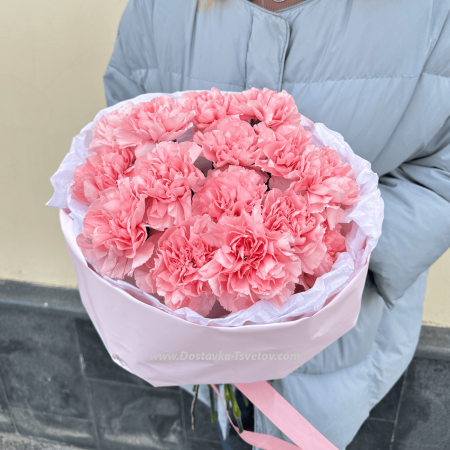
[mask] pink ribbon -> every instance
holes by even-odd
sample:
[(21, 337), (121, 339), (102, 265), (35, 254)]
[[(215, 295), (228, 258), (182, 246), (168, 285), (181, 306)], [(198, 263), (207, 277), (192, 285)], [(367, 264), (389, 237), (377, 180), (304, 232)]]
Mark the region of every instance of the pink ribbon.
[(228, 419), (240, 437), (249, 444), (265, 450), (337, 450), (337, 448), (322, 435), (288, 402), (266, 381), (261, 381), (252, 383), (236, 383), (235, 386), (275, 425), (290, 439), (296, 444), (296, 445), (272, 436), (244, 430), (241, 434), (237, 427), (233, 424), (219, 391), (215, 385), (211, 385), (219, 397), (226, 411)]

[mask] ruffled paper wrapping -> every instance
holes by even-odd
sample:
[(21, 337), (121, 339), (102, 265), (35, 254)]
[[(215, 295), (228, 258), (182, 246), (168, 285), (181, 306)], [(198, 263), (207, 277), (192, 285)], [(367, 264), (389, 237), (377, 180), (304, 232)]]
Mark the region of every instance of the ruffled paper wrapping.
[[(337, 151), (344, 162), (348, 162), (352, 166), (360, 191), (360, 201), (345, 210), (341, 223), (349, 223), (346, 238), (347, 252), (340, 254), (331, 271), (318, 278), (310, 290), (290, 296), (279, 309), (269, 302), (262, 300), (245, 310), (233, 313), (221, 318), (205, 318), (189, 308), (182, 308), (173, 312), (155, 296), (145, 293), (134, 286), (122, 280), (115, 280), (100, 274), (105, 280), (129, 293), (134, 297), (169, 314), (199, 325), (226, 327), (231, 327), (253, 324), (266, 324), (290, 321), (320, 310), (328, 299), (343, 290), (363, 268), (381, 233), (384, 206), (378, 186), (378, 177), (371, 169), (370, 163), (356, 155), (340, 134), (330, 130), (324, 125), (320, 123), (313, 124), (302, 116), (302, 125), (313, 133), (313, 143), (319, 147), (328, 146)], [(123, 106), (127, 102), (137, 103), (148, 101), (163, 94), (145, 94), (100, 111), (92, 122), (85, 126), (73, 140), (70, 150), (51, 180), (56, 192), (47, 205), (71, 210), (75, 237), (81, 233), (84, 216), (87, 212), (88, 206), (78, 202), (71, 197), (70, 190), (75, 169), (79, 165), (85, 163), (88, 156), (88, 148), (92, 138), (92, 132), (95, 124), (103, 115)], [(178, 92), (170, 95), (176, 100), (184, 92)], [(190, 132), (178, 140), (187, 140), (190, 136)]]
[(61, 226), (77, 276), (82, 301), (94, 325), (113, 360), (125, 369), (156, 386), (199, 384), (246, 383), (283, 378), (317, 354), (352, 328), (357, 322), (368, 267), (368, 263), (343, 290), (315, 314), (295, 320), (276, 323), (233, 327), (205, 326), (187, 321), (149, 305), (109, 282), (89, 267), (77, 243), (73, 230), (73, 221), (64, 211), (60, 210)]

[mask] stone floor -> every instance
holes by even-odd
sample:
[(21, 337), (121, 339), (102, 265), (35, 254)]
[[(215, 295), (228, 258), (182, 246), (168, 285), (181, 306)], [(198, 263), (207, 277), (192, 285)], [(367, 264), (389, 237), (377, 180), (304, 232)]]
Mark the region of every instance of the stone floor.
[[(70, 449), (137, 450), (170, 449), (220, 450), (225, 447), (221, 444), (218, 428), (210, 422), (209, 408), (198, 402), (196, 412), (196, 431), (191, 430), (189, 412), (191, 396), (178, 388), (155, 388), (125, 371), (112, 362), (90, 321), (82, 309), (76, 294), (68, 290), (63, 299), (56, 292), (29, 288), (0, 281), (0, 450), (55, 450)], [(384, 399), (375, 407), (347, 450), (450, 450), (450, 330), (424, 327), (417, 355), (406, 372)], [(236, 435), (231, 435), (227, 444), (233, 450), (247, 450), (251, 448)]]

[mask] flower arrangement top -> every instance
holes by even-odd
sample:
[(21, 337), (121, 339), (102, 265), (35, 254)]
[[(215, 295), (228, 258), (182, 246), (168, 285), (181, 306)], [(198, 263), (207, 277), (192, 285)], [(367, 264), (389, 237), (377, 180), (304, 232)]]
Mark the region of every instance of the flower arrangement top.
[(359, 201), (359, 189), (351, 166), (343, 161), (334, 149), (314, 145), (311, 132), (301, 125), (302, 117), (289, 93), (254, 89), (235, 94), (224, 94), (214, 88), (206, 92), (187, 92), (175, 101), (167, 94), (139, 104), (128, 103), (103, 117), (96, 123), (86, 162), (76, 168), (70, 192), (73, 198), (88, 208), (77, 242), (85, 257), (103, 274), (115, 279), (133, 278), (137, 286), (145, 292), (158, 294), (171, 310), (188, 307), (206, 317), (215, 305), (231, 312), (243, 310), (264, 299), (279, 307), (294, 293), (310, 289), (318, 277), (330, 271), (339, 254), (347, 250), (341, 222), (345, 209)]

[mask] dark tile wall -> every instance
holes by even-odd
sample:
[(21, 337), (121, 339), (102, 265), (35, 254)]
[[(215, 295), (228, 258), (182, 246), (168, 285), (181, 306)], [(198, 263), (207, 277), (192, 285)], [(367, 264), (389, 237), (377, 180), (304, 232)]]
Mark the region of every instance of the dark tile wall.
[(71, 446), (66, 445), (68, 444), (54, 442), (43, 439), (29, 438), (18, 435), (8, 434), (0, 434), (0, 449), (5, 450), (81, 450)]
[(28, 283), (11, 280), (6, 280), (0, 279), (0, 299), (3, 301), (18, 301), (24, 303), (28, 303), (51, 306), (56, 308), (60, 307), (65, 309), (69, 308), (71, 309), (84, 310), (78, 289), (65, 288), (39, 285), (38, 284)]
[(450, 450), (450, 360), (415, 357), (405, 373), (381, 402), (372, 409), (370, 416), (363, 425), (352, 443), (346, 448), (349, 450)]
[(132, 385), (125, 385), (115, 382), (96, 380), (92, 380), (91, 384), (95, 418), (102, 448), (114, 450), (131, 449), (141, 450), (148, 449), (165, 449), (169, 450), (182, 448), (184, 443), (180, 394), (178, 390), (155, 389)]
[[(0, 302), (0, 450), (60, 450), (64, 449), (135, 450), (173, 449), (198, 450), (219, 450), (227, 447), (233, 450), (251, 450), (249, 446), (233, 433), (223, 447), (217, 425), (210, 423), (210, 409), (198, 401), (196, 408), (196, 430), (190, 428), (190, 413), (191, 395), (178, 388), (154, 388), (144, 381), (122, 369), (111, 360), (92, 324), (85, 314), (40, 307), (21, 306), (10, 302)], [(450, 450), (450, 359), (426, 359), (422, 357), (414, 359), (407, 372), (372, 412), (347, 450)]]
[(0, 374), (9, 407), (9, 412), (13, 417), (17, 430), (21, 434), (53, 439), (71, 444), (83, 446), (87, 448), (96, 448), (95, 432), (89, 407), (89, 387), (82, 370), (74, 320), (69, 315), (39, 308), (17, 308), (12, 305), (1, 305), (0, 324)]
[(395, 434), (394, 450), (421, 450), (450, 449), (450, 361), (423, 359), (415, 359), (409, 367), (405, 381), (405, 388), (399, 408), (399, 414)]
[(10, 412), (8, 403), (1, 378), (0, 379), (0, 432), (8, 432), (12, 433), (16, 432), (15, 425), (12, 416)]

